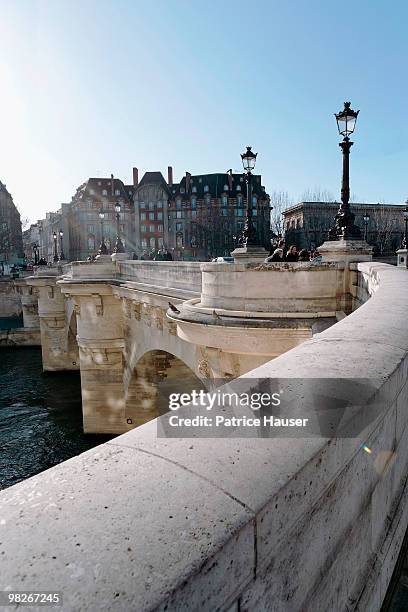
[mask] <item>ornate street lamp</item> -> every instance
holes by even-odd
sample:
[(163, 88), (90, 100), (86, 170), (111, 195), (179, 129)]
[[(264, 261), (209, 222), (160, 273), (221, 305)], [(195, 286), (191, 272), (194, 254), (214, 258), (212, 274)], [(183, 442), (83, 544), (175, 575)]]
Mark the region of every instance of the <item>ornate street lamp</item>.
[(116, 219), (117, 231), (116, 242), (115, 246), (113, 250), (114, 253), (124, 253), (125, 251), (123, 244), (120, 237), (120, 218), (121, 206), (119, 202), (118, 201), (115, 205)]
[(365, 212), (363, 218), (365, 228), (364, 235), (364, 239), (367, 243), (368, 241), (368, 226), (370, 219), (370, 217), (367, 212)]
[(63, 236), (64, 234), (62, 229), (59, 230), (60, 242), (60, 258), (59, 256), (60, 261), (65, 260), (65, 257), (63, 251)]
[(53, 260), (54, 262), (58, 262), (57, 245), (57, 235), (55, 231), (53, 232), (54, 248), (54, 253)]
[(351, 211), (349, 203), (350, 196), (349, 175), (349, 163), (350, 149), (353, 144), (350, 140), (349, 136), (354, 132), (356, 122), (359, 111), (351, 110), (351, 102), (345, 102), (343, 111), (335, 114), (338, 128), (339, 134), (343, 136), (343, 141), (339, 143), (343, 154), (343, 167), (341, 197), (341, 203), (338, 211), (335, 217), (335, 225), (329, 231), (328, 240), (356, 240), (361, 239), (361, 231), (354, 223), (355, 216)]
[[(401, 248), (407, 249), (408, 245), (408, 201), (407, 199), (405, 210), (404, 208), (403, 213), (405, 224), (405, 228), (404, 237), (402, 243)], [(407, 268), (408, 266), (408, 261), (407, 263)]]
[(245, 171), (245, 178), (247, 189), (247, 195), (246, 218), (243, 231), (242, 232), (242, 246), (259, 246), (257, 238), (257, 233), (253, 225), (252, 212), (252, 172), (255, 168), (257, 153), (253, 153), (250, 146), (247, 146), (247, 149), (245, 153), (241, 154), (242, 163)]
[(101, 209), (99, 213), (99, 217), (101, 222), (101, 241), (100, 246), (98, 252), (99, 255), (104, 255), (108, 254), (108, 250), (104, 240), (104, 231), (103, 227), (105, 214), (102, 209)]

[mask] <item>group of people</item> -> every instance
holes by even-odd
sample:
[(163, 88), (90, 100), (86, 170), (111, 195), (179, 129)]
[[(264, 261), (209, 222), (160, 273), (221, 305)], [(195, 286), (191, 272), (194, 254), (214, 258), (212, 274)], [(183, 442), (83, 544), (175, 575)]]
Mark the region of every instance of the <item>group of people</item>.
[(285, 240), (280, 240), (277, 245), (274, 245), (271, 249), (269, 256), (265, 260), (266, 263), (273, 262), (280, 262), (284, 261), (293, 262), (305, 262), (314, 260), (320, 256), (319, 252), (315, 250), (310, 252), (306, 249), (302, 249), (298, 251), (297, 247), (293, 245), (288, 248), (285, 253)]
[(140, 258), (141, 260), (160, 261), (173, 261), (173, 257), (171, 253), (170, 253), (168, 249), (160, 249), (157, 251), (153, 250), (149, 252), (147, 250), (143, 251), (143, 252)]

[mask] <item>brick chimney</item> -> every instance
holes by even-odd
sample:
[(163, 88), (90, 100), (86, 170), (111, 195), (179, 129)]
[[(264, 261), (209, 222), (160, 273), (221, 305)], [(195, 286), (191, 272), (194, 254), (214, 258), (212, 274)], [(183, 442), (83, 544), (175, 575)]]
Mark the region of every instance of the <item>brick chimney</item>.
[(111, 174), (111, 194), (113, 197), (114, 193), (114, 176), (115, 175)]
[(139, 181), (138, 180), (138, 169), (137, 167), (133, 167), (133, 184), (135, 187), (137, 186)]
[(168, 185), (171, 186), (173, 185), (173, 170), (172, 166), (168, 166)]

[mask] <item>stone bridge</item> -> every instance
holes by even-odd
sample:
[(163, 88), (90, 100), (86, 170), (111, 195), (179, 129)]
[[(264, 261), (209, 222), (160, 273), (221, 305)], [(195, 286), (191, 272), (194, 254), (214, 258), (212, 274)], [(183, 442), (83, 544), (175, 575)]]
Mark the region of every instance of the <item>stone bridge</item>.
[[(209, 264), (173, 262), (112, 261), (106, 258), (96, 263), (75, 262), (62, 268), (39, 270), (36, 275), (20, 282), (25, 325), (32, 328), (37, 311), (41, 338), (44, 371), (80, 369), (84, 425), (85, 432), (122, 433), (154, 418), (168, 409), (166, 402), (169, 389), (184, 390), (236, 378), (309, 339), (350, 312), (353, 307), (352, 296), (343, 289), (347, 271), (343, 262), (288, 264)], [(173, 304), (179, 312), (169, 310), (169, 301)]]
[[(164, 415), (0, 493), (0, 589), (62, 591), (64, 611), (90, 610), (265, 612), (378, 612), (381, 608), (408, 523), (408, 329), (407, 322), (408, 272), (384, 264), (330, 262), (313, 268), (310, 264), (252, 266), (182, 265), (128, 262), (100, 263), (99, 267), (81, 263), (65, 267), (62, 275), (37, 277), (29, 281), (38, 293), (42, 343), (49, 343), (50, 360), (43, 363), (47, 370), (79, 366), (83, 385), (85, 427), (93, 430), (122, 431), (124, 418), (139, 419), (132, 394), (145, 401), (143, 386), (148, 383), (146, 355), (161, 356), (155, 374), (175, 368), (199, 379), (244, 374), (249, 384), (280, 378), (370, 378), (372, 392), (359, 409), (368, 412), (372, 398), (381, 397), (381, 408), (357, 438), (342, 437), (274, 438), (177, 439), (157, 436)], [(179, 313), (166, 311), (169, 300), (178, 306)], [(147, 420), (152, 409), (149, 387), (147, 395)], [(363, 441), (372, 453), (360, 449)]]

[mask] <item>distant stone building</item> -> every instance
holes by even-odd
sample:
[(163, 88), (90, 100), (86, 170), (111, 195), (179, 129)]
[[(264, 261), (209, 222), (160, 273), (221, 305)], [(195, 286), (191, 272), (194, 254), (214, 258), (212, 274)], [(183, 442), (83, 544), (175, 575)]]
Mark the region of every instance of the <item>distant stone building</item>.
[[(334, 225), (334, 219), (340, 204), (336, 202), (301, 202), (288, 208), (283, 212), (284, 220), (285, 238), (287, 245), (294, 244), (299, 248), (318, 248), (327, 238), (328, 230)], [(404, 232), (404, 220), (403, 215), (404, 205), (399, 205), (375, 203), (351, 203), (351, 209), (355, 215), (355, 223), (361, 230), (363, 239), (366, 232), (366, 225), (363, 218), (366, 214), (369, 218), (367, 225), (367, 241), (374, 246), (374, 253), (378, 255), (394, 254), (401, 243)]]
[[(179, 184), (170, 184), (171, 196), (169, 207), (168, 247), (174, 252), (176, 259), (190, 259), (207, 260), (211, 257), (229, 255), (236, 245), (245, 223), (246, 209), (246, 183), (242, 174), (223, 173), (192, 175), (188, 171)], [(260, 243), (269, 248), (270, 238), (270, 220), (269, 197), (261, 183), (261, 175), (253, 175), (252, 209), (254, 222)]]
[(134, 199), (135, 221), (135, 233), (136, 251), (139, 255), (146, 251), (156, 250), (169, 246), (169, 242), (168, 233), (169, 229), (168, 220), (168, 202), (171, 197), (172, 175), (172, 168), (168, 167), (168, 184), (165, 180), (160, 171), (149, 172), (145, 172), (139, 184), (138, 179), (138, 169), (133, 167)]
[(11, 195), (4, 184), (0, 180), (0, 263), (12, 264), (23, 263), (23, 251), (22, 230), (20, 214), (15, 205)]
[(39, 254), (40, 239), (39, 226), (39, 222), (36, 223), (32, 224), (31, 223), (30, 227), (23, 232), (23, 245), (24, 255), (26, 262), (34, 262), (35, 258), (35, 247), (37, 247)]
[(99, 214), (102, 210), (105, 215), (103, 222), (103, 231), (104, 239), (109, 251), (113, 250), (116, 240), (116, 220), (115, 203), (121, 204), (120, 220), (120, 231), (122, 241), (127, 251), (132, 252), (136, 250), (134, 226), (133, 205), (134, 185), (125, 185), (120, 179), (114, 178), (111, 174), (111, 178), (90, 178), (78, 188), (70, 203), (63, 212), (66, 221), (67, 235), (65, 242), (67, 250), (67, 257), (71, 260), (85, 260), (88, 256), (96, 254), (100, 246), (102, 235), (102, 226)]

